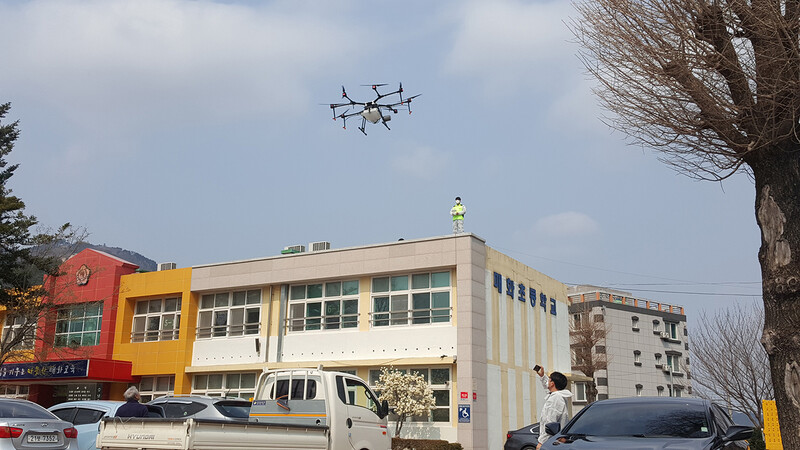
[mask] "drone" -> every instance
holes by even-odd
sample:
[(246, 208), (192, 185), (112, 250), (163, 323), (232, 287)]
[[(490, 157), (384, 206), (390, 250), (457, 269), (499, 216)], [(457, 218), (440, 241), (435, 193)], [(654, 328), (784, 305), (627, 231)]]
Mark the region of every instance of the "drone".
[[(367, 134), (365, 130), (367, 121), (375, 125), (379, 120), (390, 131), (387, 122), (391, 120), (389, 113), (398, 113), (397, 106), (405, 106), (411, 115), (411, 100), (421, 95), (419, 94), (403, 99), (403, 90), (402, 83), (399, 83), (399, 88), (395, 91), (387, 93), (381, 94), (377, 88), (387, 85), (385, 84), (362, 85), (365, 86), (370, 86), (377, 96), (374, 101), (362, 102), (357, 102), (351, 99), (347, 94), (344, 86), (342, 86), (342, 97), (349, 102), (343, 103), (338, 103), (329, 105), (333, 112), (333, 120), (340, 118), (343, 120), (343, 128), (346, 129), (346, 120), (351, 117), (357, 116), (361, 116), (361, 126), (357, 128), (365, 135)], [(381, 99), (394, 95), (399, 95), (399, 102), (389, 103), (380, 103)], [(343, 113), (336, 115), (337, 108), (342, 108), (348, 107)], [(354, 108), (362, 107), (360, 111), (349, 112)]]

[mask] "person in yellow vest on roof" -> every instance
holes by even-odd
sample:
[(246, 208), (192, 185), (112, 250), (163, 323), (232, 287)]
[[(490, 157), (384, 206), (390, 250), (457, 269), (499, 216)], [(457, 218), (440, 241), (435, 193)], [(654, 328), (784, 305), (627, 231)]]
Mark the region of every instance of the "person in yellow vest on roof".
[(455, 205), (451, 209), (450, 213), (452, 217), (453, 223), (453, 234), (464, 233), (463, 226), (463, 220), (466, 213), (466, 208), (461, 202), (461, 198), (456, 196), (455, 201)]

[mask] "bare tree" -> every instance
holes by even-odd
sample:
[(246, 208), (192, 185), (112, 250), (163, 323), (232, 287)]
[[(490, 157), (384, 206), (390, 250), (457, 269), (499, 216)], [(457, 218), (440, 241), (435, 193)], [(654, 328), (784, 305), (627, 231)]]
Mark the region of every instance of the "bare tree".
[(720, 181), (741, 170), (752, 177), (755, 185), (755, 217), (761, 231), (761, 246), (758, 256), (762, 271), (765, 320), (761, 341), (768, 354), (783, 442), (788, 448), (800, 448), (800, 319), (800, 260), (800, 140), (797, 129), (800, 116), (800, 0), (577, 0), (578, 17), (570, 25), (582, 49), (581, 56), (587, 69), (600, 82), (596, 92), (610, 114), (606, 122), (627, 134), (634, 143), (660, 151), (662, 160), (689, 177)]
[(703, 397), (718, 399), (729, 403), (734, 409), (747, 413), (754, 425), (759, 428), (763, 427), (762, 412), (762, 400), (775, 398), (769, 374), (769, 361), (766, 353), (759, 343), (763, 326), (763, 309), (755, 304), (747, 307), (738, 304), (717, 312), (711, 316), (703, 312), (698, 319), (701, 325), (692, 330), (693, 379), (695, 390)]
[(73, 299), (72, 289), (76, 284), (74, 278), (68, 275), (61, 264), (74, 254), (87, 234), (84, 229), (67, 226), (54, 231), (41, 229), (31, 251), (35, 257), (48, 260), (50, 269), (46, 273), (33, 266), (27, 266), (23, 270), (30, 272), (25, 276), (32, 281), (26, 288), (16, 290), (12, 297), (13, 301), (4, 308), (5, 315), (2, 337), (0, 337), (0, 365), (6, 362), (42, 360), (53, 354), (64, 357), (79, 357), (86, 356), (88, 350), (68, 346), (55, 348), (52, 335), (47, 333), (47, 328), (56, 322), (59, 310), (71, 304)]
[(572, 352), (572, 369), (579, 371), (592, 379), (587, 383), (586, 394), (586, 402), (591, 403), (596, 401), (598, 392), (595, 377), (598, 371), (607, 369), (609, 360), (605, 348), (605, 344), (608, 330), (602, 314), (592, 314), (592, 308), (587, 305), (583, 305), (576, 311), (572, 312), (573, 318), (570, 324), (570, 345)]

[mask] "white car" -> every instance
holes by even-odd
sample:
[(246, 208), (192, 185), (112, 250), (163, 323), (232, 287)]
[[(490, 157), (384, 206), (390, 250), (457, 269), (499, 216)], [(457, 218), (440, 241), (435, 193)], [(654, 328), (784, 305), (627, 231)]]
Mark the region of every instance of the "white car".
[[(63, 420), (72, 423), (77, 432), (77, 450), (95, 450), (100, 418), (106, 417), (114, 417), (118, 408), (127, 402), (122, 401), (102, 400), (89, 400), (85, 401), (73, 401), (61, 403), (47, 409)], [(164, 417), (163, 409), (156, 406), (147, 406), (150, 410), (150, 417)]]

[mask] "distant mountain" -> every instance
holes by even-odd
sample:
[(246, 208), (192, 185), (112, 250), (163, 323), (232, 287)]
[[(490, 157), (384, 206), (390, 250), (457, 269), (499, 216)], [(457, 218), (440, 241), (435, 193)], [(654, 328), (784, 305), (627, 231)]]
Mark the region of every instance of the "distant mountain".
[(100, 245), (82, 242), (76, 245), (76, 253), (88, 248), (106, 253), (114, 256), (134, 264), (138, 265), (140, 270), (145, 271), (156, 271), (158, 263), (136, 252), (116, 247), (109, 247), (104, 244)]

